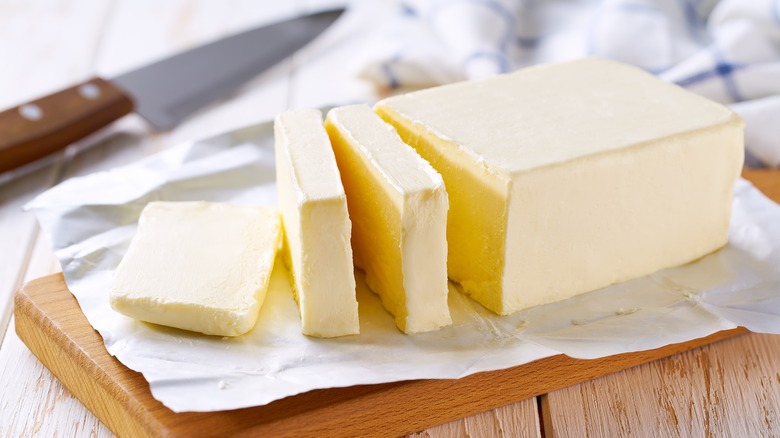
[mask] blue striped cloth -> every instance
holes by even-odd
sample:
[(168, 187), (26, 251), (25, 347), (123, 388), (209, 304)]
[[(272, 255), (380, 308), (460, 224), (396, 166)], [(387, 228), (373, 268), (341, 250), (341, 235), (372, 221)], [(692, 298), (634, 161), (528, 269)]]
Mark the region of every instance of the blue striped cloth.
[(568, 0), (410, 0), (398, 4), (396, 15), (374, 31), (379, 45), (360, 75), (379, 85), (390, 87), (424, 87), (507, 72), (532, 64), (592, 56), (606, 57), (635, 65), (697, 93), (729, 105), (745, 119), (748, 164), (780, 167), (780, 0), (608, 0), (604, 1)]

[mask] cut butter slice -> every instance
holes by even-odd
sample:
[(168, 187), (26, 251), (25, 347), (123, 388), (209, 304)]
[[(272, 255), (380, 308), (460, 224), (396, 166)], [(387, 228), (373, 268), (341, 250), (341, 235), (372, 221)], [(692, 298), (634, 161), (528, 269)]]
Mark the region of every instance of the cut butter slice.
[(201, 202), (151, 202), (141, 213), (137, 232), (118, 268), (113, 282), (110, 298), (111, 306), (119, 312), (139, 320), (211, 335), (236, 336), (247, 332), (255, 325), (260, 308), (264, 300), (281, 235), (281, 222), (278, 212), (272, 208)]
[(359, 333), (358, 308), (352, 254), (350, 243), (351, 227), (344, 190), (329, 139), (323, 125), (321, 112), (316, 110), (297, 110), (282, 114), (275, 119), (275, 143), (278, 196), (285, 230), (284, 259), (290, 271), (295, 296), (298, 303), (302, 322), (302, 334), (320, 337), (334, 337)]
[(374, 109), (443, 176), (450, 199), (448, 272), (474, 299), (501, 315), (532, 306), (552, 302), (697, 259), (726, 244), (733, 186), (743, 164), (743, 123), (730, 109), (665, 82), (637, 68), (601, 59), (587, 59), (560, 64), (539, 66), (483, 80), (449, 85), (384, 99)]
[(448, 204), (447, 196), (441, 176), (410, 147), (402, 142), (393, 128), (385, 123), (366, 105), (353, 105), (329, 111), (326, 123), (346, 193), (350, 216), (353, 223), (352, 243), (356, 262), (366, 273), (367, 285), (379, 295), (386, 309), (394, 315), (396, 324), (404, 333), (416, 333), (434, 330), (451, 323), (447, 302), (448, 286), (446, 267), (447, 248), (446, 227)]

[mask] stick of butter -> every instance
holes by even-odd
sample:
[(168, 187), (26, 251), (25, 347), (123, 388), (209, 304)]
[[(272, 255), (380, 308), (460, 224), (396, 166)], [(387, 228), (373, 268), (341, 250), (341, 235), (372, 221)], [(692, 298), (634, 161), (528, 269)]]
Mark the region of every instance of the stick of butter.
[(410, 147), (403, 142), (393, 128), (385, 123), (365, 104), (332, 109), (328, 114), (326, 123), (346, 193), (349, 212), (354, 226), (352, 240), (356, 264), (365, 270), (367, 285), (379, 295), (386, 309), (395, 316), (396, 325), (407, 334), (434, 330), (451, 323), (447, 301), (448, 291), (446, 264), (447, 251), (446, 226), (448, 203), (447, 196), (441, 176)]
[(284, 226), (284, 260), (290, 271), (295, 298), (298, 303), (302, 322), (302, 334), (320, 337), (334, 337), (359, 333), (358, 307), (351, 244), (351, 225), (344, 190), (328, 136), (324, 129), (321, 112), (316, 110), (296, 110), (279, 115), (275, 121), (275, 146), (277, 187)]
[(126, 254), (117, 269), (110, 296), (111, 306), (119, 312), (140, 320), (211, 335), (236, 336), (247, 332), (255, 325), (260, 308), (264, 300), (281, 235), (281, 222), (278, 212), (272, 208), (201, 202), (151, 202), (142, 210), (137, 231)]
[(539, 66), (484, 80), (454, 84), (384, 99), (374, 109), (443, 176), (450, 199), (447, 236), (449, 244), (448, 275), (477, 301), (498, 314), (508, 314), (527, 307), (556, 301), (697, 259), (726, 244), (733, 187), (743, 164), (743, 123), (730, 109), (665, 82), (637, 68), (605, 60), (588, 59), (560, 64)]

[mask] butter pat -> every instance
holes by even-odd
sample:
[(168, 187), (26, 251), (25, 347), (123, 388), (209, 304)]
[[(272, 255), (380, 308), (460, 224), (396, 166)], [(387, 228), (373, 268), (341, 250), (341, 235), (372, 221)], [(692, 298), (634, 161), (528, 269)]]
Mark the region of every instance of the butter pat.
[(152, 202), (147, 205), (140, 216), (138, 229), (126, 254), (117, 269), (110, 296), (111, 306), (119, 312), (140, 320), (211, 335), (236, 336), (247, 332), (255, 325), (260, 308), (264, 300), (281, 234), (281, 222), (278, 212), (271, 208), (200, 202)]
[(404, 333), (416, 333), (434, 330), (451, 323), (447, 302), (448, 286), (446, 267), (447, 246), (446, 227), (448, 204), (447, 196), (441, 176), (410, 147), (402, 142), (393, 128), (385, 123), (365, 104), (333, 109), (329, 112), (326, 123), (346, 193), (350, 216), (354, 225), (352, 240), (356, 263), (365, 270), (367, 285), (379, 295), (386, 309), (394, 315), (396, 324)]
[(329, 139), (323, 126), (322, 115), (318, 110), (300, 110), (284, 113), (275, 119), (275, 146), (278, 196), (285, 230), (284, 260), (290, 272), (295, 296), (299, 305), (303, 334), (320, 337), (333, 337), (359, 333), (358, 308), (352, 254), (350, 243), (351, 227), (344, 190)]
[(556, 301), (697, 259), (726, 244), (733, 186), (743, 164), (743, 123), (730, 109), (658, 79), (634, 67), (599, 59), (587, 59), (567, 63), (534, 67), (511, 74), (435, 88), (382, 100), (375, 108), (444, 178), (451, 204), (448, 221), (449, 273), (474, 299), (501, 315), (532, 306)]

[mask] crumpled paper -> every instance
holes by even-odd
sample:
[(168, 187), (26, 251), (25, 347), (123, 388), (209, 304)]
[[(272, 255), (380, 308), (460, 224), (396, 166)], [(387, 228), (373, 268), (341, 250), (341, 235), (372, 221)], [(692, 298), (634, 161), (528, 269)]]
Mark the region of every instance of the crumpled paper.
[(135, 232), (137, 219), (145, 204), (155, 200), (182, 201), (202, 200), (274, 205), (276, 201), (272, 124), (262, 123), (208, 139), (184, 144), (127, 166), (66, 181), (35, 198), (27, 207), (35, 212), (60, 261), (68, 285), (90, 323), (103, 336), (107, 350), (129, 368), (141, 372), (148, 381), (153, 396), (175, 412), (226, 410), (260, 405), (313, 389), (429, 378), (458, 378), (474, 373), (519, 365), (560, 353), (579, 358), (593, 358), (655, 348), (700, 337), (742, 325), (755, 332), (780, 333), (780, 208), (743, 179), (737, 183), (728, 246), (698, 261), (560, 302), (528, 309), (504, 318), (494, 315), (450, 285), (449, 303), (454, 325), (433, 333), (405, 335), (398, 331), (376, 295), (367, 289), (361, 271), (357, 272), (361, 335), (332, 339), (309, 338), (300, 334), (300, 320), (283, 265), (278, 259), (256, 328), (238, 338), (211, 337), (136, 321), (111, 310), (108, 297), (113, 274)]

